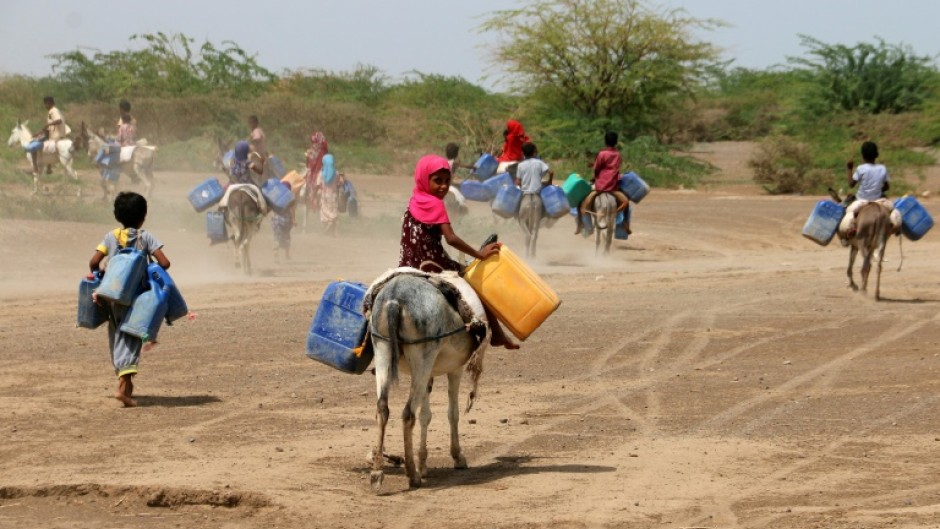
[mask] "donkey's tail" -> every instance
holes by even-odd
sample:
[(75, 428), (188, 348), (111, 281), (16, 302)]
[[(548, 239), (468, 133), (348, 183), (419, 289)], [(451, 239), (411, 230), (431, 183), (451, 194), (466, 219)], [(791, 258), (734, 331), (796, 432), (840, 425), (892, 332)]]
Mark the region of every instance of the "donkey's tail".
[(399, 302), (393, 299), (387, 302), (386, 306), (390, 351), (391, 351), (389, 379), (392, 383), (398, 383), (398, 363), (401, 352), (400, 350), (399, 331), (401, 319), (401, 308)]

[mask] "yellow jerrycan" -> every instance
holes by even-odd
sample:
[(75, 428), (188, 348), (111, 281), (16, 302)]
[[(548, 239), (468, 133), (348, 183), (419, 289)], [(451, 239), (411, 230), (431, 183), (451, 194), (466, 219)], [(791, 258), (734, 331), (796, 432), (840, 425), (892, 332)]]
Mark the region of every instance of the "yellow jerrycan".
[(499, 253), (484, 260), (475, 260), (466, 268), (463, 277), (473, 287), (483, 302), (512, 333), (516, 337), (523, 341), (549, 317), (559, 306), (561, 302), (553, 290), (522, 260), (504, 244), (500, 249)]

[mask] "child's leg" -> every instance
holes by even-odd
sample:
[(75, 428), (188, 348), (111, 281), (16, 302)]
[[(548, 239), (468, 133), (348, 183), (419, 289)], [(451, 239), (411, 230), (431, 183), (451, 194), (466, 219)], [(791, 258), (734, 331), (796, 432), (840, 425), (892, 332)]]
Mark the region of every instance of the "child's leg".
[(628, 234), (632, 234), (632, 230), (630, 228), (629, 205), (629, 199), (626, 194), (619, 190), (612, 191), (612, 193), (618, 201), (618, 206), (617, 211), (623, 211), (624, 215), (624, 219), (623, 224), (625, 229)]
[(112, 356), (112, 362), (119, 380), (118, 387), (115, 397), (126, 407), (137, 406), (131, 397), (133, 390), (132, 376), (137, 374), (142, 342), (139, 338), (120, 331), (118, 328), (119, 324), (124, 318), (127, 308), (112, 304), (112, 316), (109, 322), (109, 340), (111, 344)]
[(504, 347), (512, 350), (519, 349), (519, 345), (513, 342), (509, 336), (506, 333), (493, 312), (484, 304), (484, 308), (492, 333), (490, 344), (499, 347)]
[(592, 190), (580, 203), (577, 210), (576, 223), (576, 229), (575, 236), (581, 233), (583, 229), (582, 215), (586, 213), (590, 208), (597, 193), (596, 191)]
[(627, 208), (629, 204), (629, 199), (626, 194), (619, 190), (616, 190), (611, 192), (614, 195), (618, 202), (618, 206), (617, 211), (621, 211)]

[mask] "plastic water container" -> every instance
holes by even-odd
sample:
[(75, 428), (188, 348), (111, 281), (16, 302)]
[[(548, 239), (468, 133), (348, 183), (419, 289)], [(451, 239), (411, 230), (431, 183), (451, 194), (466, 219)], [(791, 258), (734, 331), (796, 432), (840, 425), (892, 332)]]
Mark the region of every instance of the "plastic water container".
[(269, 167), (269, 169), (275, 178), (279, 180), (284, 177), (287, 173), (280, 159), (276, 156), (273, 155), (268, 157), (265, 161), (265, 165)]
[(473, 180), (464, 180), (460, 186), (460, 191), (464, 196), (468, 200), (483, 202), (488, 202), (494, 198), (494, 195), (490, 193), (489, 189), (481, 182)]
[(549, 185), (542, 188), (539, 194), (542, 201), (546, 216), (550, 218), (559, 218), (565, 216), (569, 211), (569, 205), (565, 193), (561, 187), (553, 185)]
[[(582, 225), (582, 236), (586, 238), (593, 234), (593, 218), (590, 214), (586, 213), (581, 215)], [(570, 214), (572, 217), (576, 217), (579, 215), (577, 207), (570, 207)]]
[(496, 214), (504, 218), (512, 218), (516, 216), (518, 212), (523, 192), (514, 185), (509, 185), (501, 188), (497, 194), (491, 206), (492, 211)]
[(290, 206), (294, 198), (290, 190), (289, 186), (281, 183), (280, 179), (276, 178), (270, 178), (262, 185), (262, 193), (269, 207), (276, 211), (283, 211)]
[(568, 202), (571, 207), (578, 207), (583, 200), (592, 191), (591, 184), (573, 172), (561, 186), (567, 198)]
[(802, 230), (803, 236), (823, 246), (827, 246), (836, 233), (839, 225), (845, 213), (845, 207), (830, 200), (822, 200), (817, 203), (806, 222)]
[(139, 338), (145, 342), (155, 342), (161, 325), (166, 317), (168, 309), (168, 300), (169, 294), (167, 286), (158, 272), (153, 271), (151, 266), (148, 271), (151, 288), (137, 296), (126, 314), (120, 327), (121, 331)]
[(227, 227), (225, 223), (224, 215), (222, 212), (214, 211), (209, 211), (206, 216), (206, 232), (211, 244), (215, 244), (224, 243), (228, 241)]
[(354, 282), (338, 281), (328, 284), (312, 321), (307, 340), (306, 353), (308, 357), (345, 372), (361, 374), (371, 361), (371, 357), (357, 353), (358, 349), (364, 342), (368, 322), (362, 311), (362, 302), (367, 289), (366, 285)]
[(347, 212), (350, 217), (357, 217), (359, 213), (359, 209), (358, 200), (355, 196), (349, 196), (347, 203)]
[(196, 212), (202, 212), (219, 202), (224, 197), (224, 189), (217, 179), (213, 177), (206, 180), (196, 186), (188, 195), (189, 200)]
[(504, 244), (498, 253), (482, 261), (476, 260), (465, 269), (464, 277), (479, 295), (483, 302), (516, 337), (523, 341), (549, 317), (560, 306), (560, 300), (547, 284)]
[(80, 282), (78, 298), (77, 325), (83, 328), (94, 329), (105, 323), (108, 319), (108, 312), (107, 307), (94, 303), (92, 296), (94, 292), (100, 285), (100, 275), (95, 273), (91, 273)]
[(650, 186), (644, 181), (635, 172), (626, 172), (619, 180), (619, 189), (624, 192), (633, 203), (638, 203), (650, 192)]
[(134, 248), (125, 248), (120, 250), (109, 259), (105, 273), (97, 290), (98, 296), (121, 305), (131, 305), (134, 299), (141, 290), (147, 266), (147, 259), (144, 253)]
[(234, 157), (234, 150), (228, 150), (222, 157), (222, 164), (227, 173), (230, 168), (231, 168)]
[(501, 188), (508, 186), (514, 186), (515, 184), (513, 177), (508, 172), (504, 172), (486, 179), (483, 183), (483, 186), (487, 189), (491, 196), (495, 198), (499, 192)]
[(189, 313), (188, 307), (177, 286), (167, 270), (163, 269), (158, 263), (151, 263), (147, 269), (152, 288), (155, 281), (159, 283), (166, 293), (167, 309), (165, 317), (166, 322), (169, 324), (185, 316)]
[(348, 210), (351, 200), (356, 199), (356, 207), (358, 207), (357, 194), (354, 186), (348, 179), (344, 179), (343, 184), (339, 191), (338, 202), (338, 211), (342, 213), (349, 213)]
[[(614, 237), (619, 240), (627, 240), (629, 237), (624, 220), (624, 211), (617, 212), (616, 220)], [(626, 219), (631, 220), (632, 218), (632, 208), (627, 208)]]
[(492, 177), (495, 173), (499, 164), (495, 157), (487, 153), (483, 153), (474, 165), (473, 168), (472, 174), (476, 175), (482, 179), (486, 179)]
[(934, 223), (932, 218), (925, 208), (912, 196), (905, 196), (895, 201), (894, 206), (901, 213), (902, 219), (902, 233), (910, 240), (915, 241), (921, 238), (933, 227)]

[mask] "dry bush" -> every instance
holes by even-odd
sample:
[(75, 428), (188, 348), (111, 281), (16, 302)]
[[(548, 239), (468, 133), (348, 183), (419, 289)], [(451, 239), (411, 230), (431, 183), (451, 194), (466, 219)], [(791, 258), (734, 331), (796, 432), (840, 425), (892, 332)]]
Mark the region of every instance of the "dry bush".
[(813, 169), (813, 161), (809, 147), (805, 144), (783, 136), (773, 136), (765, 139), (760, 142), (753, 156), (748, 163), (754, 172), (754, 180), (770, 193), (774, 194), (791, 193), (802, 193), (817, 186), (820, 181), (820, 174)]

